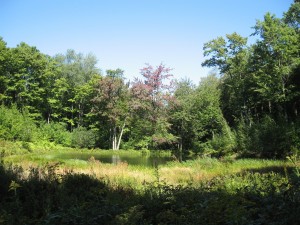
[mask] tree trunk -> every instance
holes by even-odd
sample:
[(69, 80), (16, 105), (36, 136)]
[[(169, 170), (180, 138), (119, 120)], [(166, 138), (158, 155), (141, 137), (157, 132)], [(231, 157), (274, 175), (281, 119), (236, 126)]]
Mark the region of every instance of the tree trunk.
[(71, 115), (72, 121), (70, 129), (71, 129), (71, 133), (73, 130), (73, 123), (74, 119), (73, 110), (74, 108), (73, 103), (72, 101), (71, 108)]
[(179, 145), (179, 153), (178, 158), (179, 162), (182, 162), (183, 146), (183, 139), (181, 135)]
[(50, 123), (50, 119), (51, 115), (52, 114), (48, 113), (47, 122), (48, 125)]
[(125, 127), (126, 121), (124, 121), (123, 126), (122, 126), (118, 140), (117, 146), (116, 150), (119, 150), (120, 145), (123, 133)]
[(79, 102), (78, 107), (78, 122), (77, 127), (78, 129), (81, 125), (81, 117), (82, 113), (81, 109), (81, 105)]
[(117, 139), (116, 134), (117, 130), (116, 132), (116, 127), (114, 126), (112, 130), (113, 134), (112, 135), (112, 148), (113, 150), (117, 150), (116, 147), (117, 147), (116, 144)]
[(297, 118), (298, 115), (297, 104), (298, 103), (294, 102), (293, 107), (294, 114)]

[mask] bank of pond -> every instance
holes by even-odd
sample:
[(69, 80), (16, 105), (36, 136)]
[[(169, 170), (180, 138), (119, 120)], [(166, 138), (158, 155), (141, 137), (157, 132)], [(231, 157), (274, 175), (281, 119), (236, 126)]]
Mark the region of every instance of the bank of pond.
[(197, 157), (180, 162), (169, 152), (151, 152), (96, 150), (57, 149), (53, 150), (34, 151), (20, 154), (2, 154), (0, 169), (0, 224), (300, 224), (300, 182), (299, 165), (296, 160), (270, 160), (221, 158)]

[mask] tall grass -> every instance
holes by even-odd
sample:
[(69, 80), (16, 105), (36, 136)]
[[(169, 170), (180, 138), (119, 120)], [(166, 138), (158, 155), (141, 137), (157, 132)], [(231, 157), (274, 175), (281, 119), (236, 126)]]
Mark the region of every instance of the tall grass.
[[(160, 177), (161, 169), (170, 167), (155, 168), (148, 171), (153, 174), (154, 180), (150, 182), (144, 182), (138, 190), (134, 182), (127, 177), (129, 171), (142, 168), (132, 167), (126, 164), (114, 165), (104, 165), (92, 159), (87, 164), (93, 168), (110, 169), (114, 168), (119, 171), (118, 176), (122, 181), (117, 183), (112, 179), (98, 178), (96, 172), (88, 174), (77, 173), (70, 171), (62, 171), (61, 165), (53, 163), (37, 168), (31, 168), (28, 172), (27, 177), (23, 176), (24, 172), (20, 167), (0, 165), (0, 224), (7, 224), (123, 224), (208, 224), (299, 224), (300, 200), (299, 177), (295, 177), (290, 174), (286, 176), (279, 173), (269, 172), (262, 174), (258, 173), (230, 174), (214, 177), (209, 180), (203, 180), (198, 187), (166, 184)], [(185, 169), (191, 167), (179, 166), (176, 168)], [(113, 173), (117, 171), (109, 171)]]
[[(193, 160), (189, 160), (181, 163), (177, 162), (170, 162), (165, 165), (160, 165), (157, 169), (141, 166), (128, 165), (125, 161), (115, 165), (100, 162), (90, 155), (110, 155), (111, 151), (104, 150), (78, 151), (73, 150), (74, 154), (79, 154), (81, 157), (85, 155), (88, 160), (60, 158), (65, 153), (70, 153), (70, 150), (61, 150), (56, 154), (50, 153), (44, 154), (30, 153), (23, 155), (8, 156), (4, 158), (4, 162), (8, 164), (10, 163), (18, 165), (25, 169), (29, 169), (33, 167), (40, 167), (50, 163), (60, 163), (59, 172), (70, 171), (92, 175), (100, 179), (104, 179), (108, 182), (115, 186), (121, 185), (126, 186), (131, 186), (140, 189), (145, 182), (152, 182), (156, 180), (157, 172), (160, 179), (166, 183), (172, 185), (199, 186), (202, 181), (211, 179), (215, 177), (223, 176), (233, 174), (244, 174), (250, 172), (257, 172), (264, 173), (272, 171), (283, 173), (285, 169), (293, 166), (291, 162), (275, 160), (242, 159), (236, 160), (226, 159), (222, 160), (211, 158), (200, 158)], [(119, 151), (118, 154), (128, 155), (128, 151)], [(142, 153), (134, 151), (129, 153), (138, 155)]]

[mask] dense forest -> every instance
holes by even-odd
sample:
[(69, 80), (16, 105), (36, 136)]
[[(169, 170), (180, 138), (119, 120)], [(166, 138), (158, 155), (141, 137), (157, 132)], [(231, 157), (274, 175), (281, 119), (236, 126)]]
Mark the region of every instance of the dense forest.
[(42, 53), (35, 47), (22, 43), (13, 48), (8, 47), (4, 40), (0, 38), (0, 138), (11, 141), (37, 142), (50, 141), (60, 145), (81, 148), (126, 149), (169, 149), (178, 155), (192, 151), (197, 154), (218, 157), (233, 155), (241, 157), (283, 158), (292, 153), (297, 153), (300, 147), (300, 1), (295, 1), (281, 19), (269, 13), (265, 14), (264, 19), (255, 23), (252, 36), (257, 40), (249, 44), (247, 38), (234, 33), (207, 42), (203, 48), (206, 59), (201, 66), (214, 68), (214, 72), (202, 79), (197, 86), (187, 79), (175, 81), (172, 77), (172, 70), (163, 64), (156, 66), (146, 65), (140, 72), (141, 76), (130, 83), (125, 77), (123, 69), (107, 70), (105, 74), (97, 66), (97, 58), (92, 54), (84, 54), (69, 50), (63, 54), (58, 54), (52, 57)]

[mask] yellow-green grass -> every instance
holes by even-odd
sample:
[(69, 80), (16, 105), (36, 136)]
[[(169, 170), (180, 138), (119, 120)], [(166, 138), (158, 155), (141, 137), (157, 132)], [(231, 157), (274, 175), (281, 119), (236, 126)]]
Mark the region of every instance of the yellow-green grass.
[[(242, 159), (236, 160), (228, 159), (221, 160), (210, 158), (199, 158), (194, 160), (190, 160), (180, 163), (176, 161), (161, 165), (157, 168), (132, 165), (125, 163), (121, 163), (116, 165), (103, 163), (94, 159), (98, 156), (117, 154), (121, 156), (130, 154), (132, 156), (140, 156), (151, 153), (149, 151), (145, 152), (129, 150), (123, 150), (115, 151), (94, 149), (96, 150), (81, 149), (81, 150), (63, 147), (48, 142), (36, 144), (19, 142), (7, 142), (0, 139), (0, 150), (8, 153), (5, 157), (1, 159), (5, 164), (9, 164), (18, 165), (27, 170), (38, 167), (45, 167), (50, 164), (57, 164), (57, 173), (63, 174), (71, 171), (77, 173), (81, 173), (90, 174), (100, 179), (104, 179), (114, 185), (128, 185), (136, 187), (140, 187), (146, 182), (151, 182), (157, 180), (163, 181), (169, 184), (194, 185), (196, 186), (204, 180), (212, 179), (214, 177), (240, 173), (255, 172), (266, 172), (270, 171), (281, 172), (286, 168), (290, 168), (294, 166), (290, 161), (276, 160)], [(63, 158), (64, 154), (71, 154), (79, 155), (78, 159)], [(170, 155), (170, 152), (160, 152), (157, 154)], [(81, 160), (82, 156), (88, 160)]]
[[(269, 160), (249, 159), (231, 160), (227, 161), (209, 158), (199, 158), (194, 160), (190, 160), (182, 163), (176, 162), (171, 162), (165, 165), (158, 166), (158, 168), (154, 168), (141, 166), (128, 165), (127, 163), (111, 164), (102, 163), (93, 157), (88, 160), (72, 159), (58, 159), (52, 152), (43, 154), (35, 153), (30, 153), (22, 155), (13, 155), (4, 158), (4, 162), (21, 166), (25, 171), (35, 167), (45, 167), (49, 165), (57, 163), (56, 173), (63, 174), (71, 172), (88, 174), (107, 181), (113, 186), (129, 186), (137, 188), (142, 188), (144, 183), (158, 180), (175, 185), (187, 185), (198, 186), (202, 181), (210, 179), (214, 177), (241, 173), (254, 172), (260, 172), (260, 173), (272, 171), (279, 172), (284, 172), (285, 168), (289, 168), (293, 166), (290, 162), (281, 160)], [(106, 150), (82, 151), (75, 150), (75, 153), (86, 154), (90, 155), (97, 154), (111, 154), (111, 152)], [(128, 151), (121, 151), (117, 154), (128, 154)], [(69, 150), (61, 150), (60, 153), (69, 153)], [(132, 154), (142, 154), (140, 153), (132, 150)]]
[(274, 160), (252, 159), (242, 159), (229, 161), (229, 162), (211, 158), (200, 158), (195, 160), (191, 160), (181, 163), (175, 162), (169, 163), (165, 166), (162, 166), (159, 170), (161, 179), (165, 180), (169, 183), (174, 184), (191, 184), (198, 185), (201, 181), (210, 179), (217, 176), (222, 176), (234, 174), (243, 174), (249, 172), (256, 172), (263, 173), (272, 171), (277, 172), (283, 172), (287, 169), (291, 168), (293, 165), (289, 162), (281, 160)]

